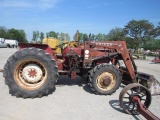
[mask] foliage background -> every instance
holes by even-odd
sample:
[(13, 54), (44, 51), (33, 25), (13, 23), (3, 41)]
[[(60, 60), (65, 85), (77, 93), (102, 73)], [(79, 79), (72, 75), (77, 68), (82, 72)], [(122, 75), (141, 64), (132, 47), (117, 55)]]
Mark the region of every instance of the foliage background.
[[(91, 41), (92, 40), (99, 41), (112, 40), (116, 41), (121, 40), (125, 40), (128, 48), (136, 49), (141, 48), (152, 50), (155, 50), (160, 49), (160, 21), (157, 26), (155, 26), (150, 22), (147, 20), (130, 20), (123, 28), (117, 27), (116, 27), (110, 30), (109, 33), (104, 34), (100, 33), (96, 34), (90, 34), (90, 36), (89, 35), (85, 33), (79, 32), (79, 36), (78, 38), (81, 42), (86, 40), (90, 37)], [(71, 41), (76, 39), (74, 34), (73, 39), (71, 39), (70, 35), (67, 33), (60, 32), (62, 33), (60, 33), (53, 30), (46, 33), (41, 32), (37, 30), (33, 31), (33, 35), (32, 40), (27, 40), (25, 31), (21, 29), (13, 29), (15, 28), (7, 29), (6, 27), (0, 26), (0, 38), (11, 39), (17, 40), (19, 42), (28, 42), (41, 43), (44, 37), (51, 37), (56, 38), (62, 41), (65, 40)]]

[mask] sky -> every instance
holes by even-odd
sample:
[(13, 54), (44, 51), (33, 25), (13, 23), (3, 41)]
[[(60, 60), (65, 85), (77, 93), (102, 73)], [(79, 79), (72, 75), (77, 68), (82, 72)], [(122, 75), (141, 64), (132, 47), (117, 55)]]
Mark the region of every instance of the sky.
[(38, 31), (46, 33), (46, 32), (53, 31), (57, 32), (70, 33), (71, 40), (78, 29), (82, 33), (88, 33), (97, 34), (99, 33), (108, 34), (110, 30), (116, 27), (120, 27), (123, 28), (129, 21), (133, 20), (140, 20), (145, 19), (157, 26), (160, 21), (160, 0), (0, 0), (0, 26), (4, 26), (8, 29), (12, 28), (19, 29), (23, 29), (27, 35), (27, 39), (29, 42), (32, 38), (33, 31)]

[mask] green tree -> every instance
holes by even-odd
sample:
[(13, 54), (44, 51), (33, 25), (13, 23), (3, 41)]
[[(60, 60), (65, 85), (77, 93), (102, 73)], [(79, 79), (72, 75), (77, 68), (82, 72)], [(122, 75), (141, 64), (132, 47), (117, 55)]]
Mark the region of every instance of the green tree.
[(160, 39), (153, 39), (151, 40), (146, 42), (145, 46), (144, 44), (144, 49), (149, 50), (147, 49), (152, 50), (156, 50), (160, 49)]
[(61, 33), (59, 34), (59, 38), (62, 42), (64, 40), (68, 40), (69, 42), (70, 38), (70, 37), (68, 33)]
[(44, 33), (42, 32), (40, 32), (40, 43), (42, 43), (42, 41), (44, 38)]
[(98, 33), (96, 36), (96, 40), (100, 41), (103, 40), (104, 40), (104, 35), (102, 33)]
[(36, 31), (33, 31), (33, 36), (32, 41), (35, 42), (36, 42)]
[(160, 39), (155, 39), (155, 48), (154, 49), (160, 50)]
[(120, 40), (124, 40), (125, 38), (125, 34), (123, 28), (119, 28), (117, 27), (115, 28), (110, 30), (108, 35), (108, 39), (111, 40), (117, 40), (115, 41)]
[(58, 38), (57, 33), (53, 31), (49, 31), (51, 32), (47, 33), (47, 37), (49, 37)]
[(19, 38), (19, 42), (27, 42), (26, 35), (25, 31), (23, 30), (19, 30), (19, 34), (20, 34)]
[[(78, 40), (82, 42), (88, 40), (89, 36), (90, 38), (90, 40), (108, 40), (108, 35), (100, 33), (96, 35), (95, 34), (91, 34), (91, 36), (90, 36), (85, 33), (79, 33), (78, 38)], [(76, 37), (76, 33), (73, 38), (75, 41)]]
[(160, 22), (159, 22), (157, 27), (154, 29), (155, 35), (155, 37), (160, 37)]
[(82, 37), (83, 41), (86, 41), (88, 39), (88, 35), (86, 33), (84, 34), (83, 35), (83, 39)]
[(36, 31), (36, 41), (37, 43), (40, 36), (40, 32), (38, 31)]
[(96, 35), (92, 34), (91, 37), (92, 40), (95, 40), (96, 39)]
[(26, 38), (26, 34), (25, 34), (24, 30), (19, 30), (12, 28), (13, 29), (9, 29), (7, 32), (6, 40), (7, 39), (13, 39), (18, 41), (19, 42), (27, 42)]
[(109, 40), (109, 38), (108, 34), (103, 34), (103, 39), (105, 40)]
[(57, 39), (60, 39), (60, 33), (59, 32), (55, 33), (57, 34)]
[(25, 31), (23, 30), (13, 29), (15, 28), (8, 29), (4, 27), (0, 27), (0, 37), (2, 38), (9, 39), (13, 39), (18, 41), (19, 42), (27, 42)]
[(135, 20), (131, 20), (125, 27), (124, 29), (125, 33), (126, 36), (130, 38), (129, 40), (131, 44), (132, 44), (135, 49), (138, 49), (143, 43), (144, 45), (146, 41), (151, 39), (153, 38), (155, 34), (154, 29), (154, 25), (147, 20), (138, 20), (140, 21)]
[(33, 36), (32, 40), (34, 43), (38, 43), (40, 36), (40, 32), (38, 31), (33, 31)]
[(4, 27), (0, 26), (0, 38), (6, 38), (7, 34), (7, 29)]
[(80, 41), (84, 41), (83, 38), (83, 33), (79, 33), (78, 40)]
[(70, 41), (70, 37), (68, 33), (65, 33), (65, 39), (69, 41)]
[[(88, 39), (88, 35), (85, 33), (80, 33), (79, 31), (78, 37), (78, 41), (81, 41), (82, 42), (87, 40)], [(73, 38), (75, 41), (76, 39), (76, 33)]]
[(59, 37), (61, 41), (65, 40), (65, 34), (64, 33), (60, 33)]

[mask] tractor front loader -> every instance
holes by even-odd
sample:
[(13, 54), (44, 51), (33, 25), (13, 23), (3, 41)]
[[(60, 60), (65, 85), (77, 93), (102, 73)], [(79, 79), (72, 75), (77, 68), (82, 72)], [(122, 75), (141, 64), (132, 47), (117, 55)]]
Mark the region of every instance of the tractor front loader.
[[(58, 79), (58, 75), (65, 75), (73, 79), (79, 76), (84, 80), (86, 80), (95, 94), (109, 95), (115, 92), (120, 86), (121, 82), (125, 84), (135, 83), (139, 83), (145, 86), (150, 90), (152, 94), (160, 94), (160, 86), (158, 81), (152, 76), (148, 74), (142, 73), (137, 72), (137, 68), (130, 54), (127, 49), (125, 41), (103, 41), (99, 42), (93, 41), (84, 41), (83, 47), (79, 46), (73, 48), (66, 45), (62, 46), (62, 52), (61, 56), (57, 55), (48, 45), (39, 44), (19, 43), (19, 50), (10, 57), (4, 67), (3, 75), (5, 79), (5, 83), (8, 85), (10, 93), (11, 94), (17, 97), (30, 98), (41, 97), (48, 94), (52, 93), (55, 89), (55, 85)], [(125, 67), (119, 65), (119, 60), (123, 60)]]

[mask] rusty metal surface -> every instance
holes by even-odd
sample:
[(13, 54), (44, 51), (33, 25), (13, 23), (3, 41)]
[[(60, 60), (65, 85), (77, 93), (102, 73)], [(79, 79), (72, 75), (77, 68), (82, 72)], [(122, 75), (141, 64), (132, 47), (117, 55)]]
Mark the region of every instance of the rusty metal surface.
[(22, 88), (26, 90), (35, 90), (41, 87), (46, 81), (47, 74), (45, 66), (40, 61), (33, 59), (27, 59), (29, 60), (20, 61), (18, 65), (16, 67), (13, 73), (14, 74), (14, 78), (17, 84)]
[(48, 45), (44, 44), (39, 44), (25, 43), (18, 43), (19, 50), (23, 49), (24, 48), (29, 48), (33, 47), (38, 48), (44, 50), (51, 55), (53, 59), (57, 61), (57, 57), (55, 56), (53, 51)]
[[(129, 53), (127, 49), (125, 41), (103, 41), (99, 42), (87, 41), (86, 43), (85, 41), (84, 48), (84, 58), (83, 65), (86, 66), (91, 66), (92, 62), (92, 60), (93, 60), (100, 56), (107, 56), (108, 54), (115, 53), (117, 52), (119, 56), (118, 57), (119, 60), (123, 60), (125, 65), (126, 65), (126, 67), (131, 78), (132, 83), (133, 82), (136, 82), (136, 76), (134, 68), (131, 60), (130, 57)], [(110, 61), (114, 61), (114, 56), (113, 56), (109, 58), (112, 60)], [(117, 55), (116, 53), (115, 57)], [(112, 64), (114, 64), (113, 62)], [(87, 52), (88, 51), (90, 52)]]
[[(149, 89), (152, 95), (160, 95), (160, 84), (159, 82), (153, 75), (142, 72), (137, 72), (137, 82), (146, 87)], [(126, 85), (130, 84), (130, 81), (129, 80), (131, 79), (127, 70), (125, 67), (123, 67), (119, 68), (119, 69), (122, 75), (122, 83)]]
[(154, 60), (151, 61), (155, 63), (160, 63), (160, 50), (157, 56), (155, 56)]
[(160, 59), (156, 59), (151, 61), (154, 63), (160, 63)]
[[(128, 113), (129, 114), (139, 114), (143, 115), (146, 119), (151, 120), (160, 120), (160, 119), (153, 114), (153, 113), (148, 110), (148, 108), (151, 102), (151, 95), (148, 89), (145, 87), (137, 83), (133, 83), (131, 84), (130, 84), (124, 88), (122, 90), (119, 96), (119, 98), (120, 104), (124, 111)], [(128, 106), (126, 108), (125, 104), (127, 103), (126, 100), (127, 98), (128, 102)], [(131, 93), (128, 92), (131, 90)], [(128, 95), (128, 97), (125, 96)]]
[[(56, 92), (55, 92), (47, 97), (44, 97), (40, 99), (23, 99), (14, 97), (8, 94), (8, 88), (4, 83), (3, 73), (0, 73), (0, 82), (1, 94), (0, 103), (1, 109), (0, 116), (0, 120), (9, 119), (13, 120), (22, 119), (26, 120), (31, 119), (35, 120), (44, 119), (48, 120), (49, 119), (53, 119), (53, 112), (54, 114), (54, 118), (58, 120), (60, 119), (63, 120), (79, 119), (82, 120), (90, 119), (95, 120), (104, 119), (109, 120), (112, 118), (113, 120), (117, 120), (117, 115), (119, 120), (145, 120), (145, 118), (141, 115), (136, 115), (134, 116), (126, 114), (123, 113), (121, 108), (119, 108), (119, 102), (117, 99), (122, 88), (120, 87), (117, 91), (117, 92), (110, 96), (103, 96), (90, 94), (90, 89), (87, 85), (81, 86), (81, 81), (78, 77), (77, 80), (72, 80), (68, 78), (64, 77), (58, 81), (58, 83), (56, 87)], [(150, 64), (150, 61), (142, 60), (135, 60), (137, 67), (138, 65), (138, 70), (144, 72), (152, 74), (156, 77), (156, 79), (160, 80), (160, 75), (159, 77), (160, 70), (159, 65), (154, 64)], [(4, 68), (3, 67), (9, 56), (10, 56), (16, 51), (18, 50), (14, 49), (11, 49), (7, 48), (5, 49), (1, 49), (1, 53), (0, 54), (1, 58), (0, 63), (0, 68)], [(151, 106), (148, 108), (159, 117), (160, 117), (159, 110), (160, 99), (160, 95), (158, 96), (153, 96)], [(88, 99), (80, 99), (86, 97)], [(111, 105), (115, 105), (114, 109)], [(154, 59), (152, 56), (151, 60)], [(85, 110), (84, 108), (85, 105)], [(74, 110), (74, 115), (73, 113)], [(64, 115), (59, 115), (62, 114)]]
[[(74, 48), (66, 47), (62, 52), (62, 56), (63, 62), (59, 62), (54, 54), (48, 45), (33, 44), (29, 44), (19, 43), (19, 48), (21, 49), (27, 47), (37, 47), (44, 50), (50, 54), (57, 62), (59, 70), (66, 71), (70, 71), (70, 73), (76, 69), (73, 69), (72, 71), (73, 66), (81, 68), (92, 68), (97, 65), (103, 63), (107, 63), (111, 62), (114, 65), (118, 64), (115, 62), (118, 60), (123, 60), (126, 67), (126, 71), (128, 76), (129, 76), (127, 82), (132, 83), (134, 82), (135, 83), (137, 82), (137, 78), (136, 74), (137, 70), (136, 66), (133, 61), (128, 50), (127, 49), (125, 41), (95, 41), (97, 42), (91, 41), (87, 41), (85, 42), (84, 43), (84, 49), (83, 49), (80, 47)], [(81, 62), (82, 64), (79, 63)], [(94, 66), (93, 64), (94, 62)]]
[(141, 98), (140, 98), (136, 96), (134, 96), (132, 100), (133, 102), (137, 104), (137, 112), (138, 112), (142, 115), (148, 120), (160, 120), (160, 118), (159, 118), (156, 116), (144, 106), (141, 102)]
[(98, 76), (97, 80), (97, 84), (100, 89), (105, 90), (109, 90), (113, 89), (114, 86), (115, 88), (116, 80), (116, 75), (114, 73), (104, 72)]
[(156, 78), (152, 75), (141, 72), (138, 72), (138, 74), (139, 82), (143, 85), (147, 87), (150, 91), (152, 95), (160, 95), (160, 84)]
[(152, 98), (151, 100), (151, 95), (148, 89), (141, 85), (137, 83), (134, 83), (127, 85), (125, 88), (124, 87), (120, 93), (119, 98), (121, 109), (122, 107), (124, 111), (129, 114), (140, 114), (137, 111), (137, 107), (136, 102), (135, 104), (132, 100), (134, 96), (139, 96), (137, 97), (141, 98), (142, 101), (141, 101), (146, 107), (147, 108), (150, 106), (151, 102)]

